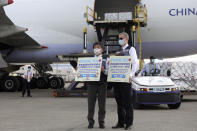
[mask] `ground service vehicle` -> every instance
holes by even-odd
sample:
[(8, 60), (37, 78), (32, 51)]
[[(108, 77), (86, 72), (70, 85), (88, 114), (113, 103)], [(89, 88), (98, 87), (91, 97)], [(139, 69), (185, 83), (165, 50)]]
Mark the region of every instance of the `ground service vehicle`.
[(142, 105), (167, 104), (170, 109), (177, 109), (180, 107), (181, 103), (181, 92), (179, 88), (177, 88), (170, 78), (166, 77), (156, 76), (142, 76), (138, 77), (134, 77), (132, 82), (133, 94), (134, 99), (133, 100), (134, 108), (140, 108)]

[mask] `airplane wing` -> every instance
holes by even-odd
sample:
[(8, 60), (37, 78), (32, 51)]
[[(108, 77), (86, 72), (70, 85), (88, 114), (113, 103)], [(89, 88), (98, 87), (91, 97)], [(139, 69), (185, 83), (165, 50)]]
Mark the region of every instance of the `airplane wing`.
[(0, 49), (5, 49), (7, 47), (13, 47), (17, 48), (22, 47), (27, 47), (31, 48), (36, 47), (40, 47), (40, 44), (38, 43), (34, 40), (28, 35), (24, 32), (28, 30), (27, 28), (20, 27), (15, 25), (7, 16), (3, 8), (3, 6), (13, 3), (13, 0), (0, 0), (0, 47), (1, 47)]

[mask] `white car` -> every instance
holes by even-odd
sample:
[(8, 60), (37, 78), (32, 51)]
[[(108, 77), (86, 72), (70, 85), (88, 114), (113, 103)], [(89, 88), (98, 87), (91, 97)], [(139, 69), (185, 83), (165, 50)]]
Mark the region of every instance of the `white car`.
[(132, 84), (134, 100), (133, 102), (134, 108), (139, 108), (143, 105), (147, 105), (162, 104), (167, 104), (170, 109), (177, 109), (180, 107), (181, 103), (181, 93), (180, 89), (176, 87), (174, 83), (169, 77), (153, 76), (139, 76), (141, 77), (137, 77), (133, 78)]

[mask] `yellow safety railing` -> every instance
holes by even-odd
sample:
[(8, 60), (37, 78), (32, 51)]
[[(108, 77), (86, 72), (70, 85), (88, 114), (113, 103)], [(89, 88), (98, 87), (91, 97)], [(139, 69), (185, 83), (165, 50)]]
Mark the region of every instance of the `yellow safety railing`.
[(86, 8), (86, 20), (88, 24), (91, 20), (88, 18), (91, 17), (92, 19), (93, 22), (96, 18), (97, 20), (97, 13), (92, 9), (88, 6)]
[(140, 54), (139, 53), (140, 65), (140, 69), (144, 68), (143, 67), (142, 53), (142, 44), (141, 37), (140, 26), (140, 22), (138, 20), (138, 42), (140, 46), (139, 50)]
[[(146, 7), (144, 4), (143, 6), (137, 5), (135, 8), (135, 19), (139, 19), (139, 21), (146, 25), (147, 24), (147, 20), (148, 14), (147, 16), (148, 12)], [(143, 16), (140, 16), (140, 14), (143, 14)]]
[[(140, 46), (139, 51), (140, 68), (141, 70), (143, 67), (142, 52), (142, 46), (141, 33), (141, 29), (140, 31), (141, 25), (141, 21), (145, 26), (147, 23), (147, 9), (144, 4), (143, 6), (137, 5), (135, 8), (135, 17), (133, 21), (137, 24), (138, 30), (138, 42)], [(141, 14), (143, 10), (143, 18), (140, 17), (140, 12)]]
[(148, 14), (148, 12), (146, 6), (144, 4), (144, 11), (143, 9), (144, 19), (144, 23), (147, 24)]

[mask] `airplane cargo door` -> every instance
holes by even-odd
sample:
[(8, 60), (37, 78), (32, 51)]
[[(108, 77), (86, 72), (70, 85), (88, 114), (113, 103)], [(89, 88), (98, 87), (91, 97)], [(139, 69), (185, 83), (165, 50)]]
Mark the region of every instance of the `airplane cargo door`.
[[(102, 20), (112, 19), (117, 20), (115, 19), (120, 19), (120, 17), (130, 17), (134, 16), (135, 8), (136, 4), (137, 6), (138, 1), (136, 0), (95, 0), (95, 6), (94, 11), (97, 12), (97, 13), (99, 20), (104, 21)], [(129, 13), (133, 15), (128, 15)], [(127, 16), (126, 14), (127, 12)], [(121, 14), (122, 13), (124, 14)]]

